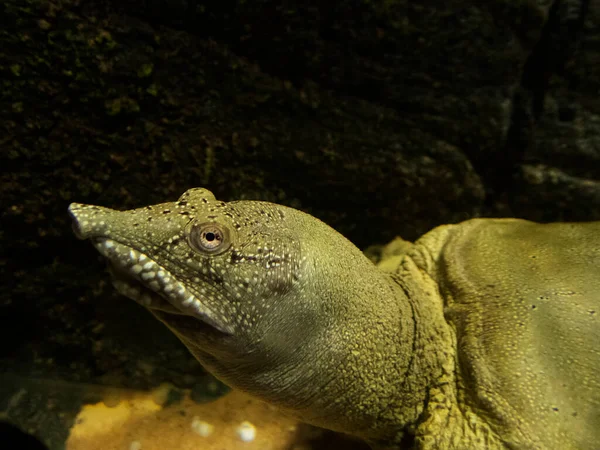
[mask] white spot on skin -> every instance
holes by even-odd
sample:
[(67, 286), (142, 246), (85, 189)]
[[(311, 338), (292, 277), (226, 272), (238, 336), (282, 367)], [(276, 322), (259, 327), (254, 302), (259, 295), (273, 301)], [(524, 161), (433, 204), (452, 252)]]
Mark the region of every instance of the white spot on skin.
[(206, 311), (202, 304), (197, 300), (195, 302), (194, 300), (193, 306), (197, 312), (201, 314), (205, 314), (206, 312)]

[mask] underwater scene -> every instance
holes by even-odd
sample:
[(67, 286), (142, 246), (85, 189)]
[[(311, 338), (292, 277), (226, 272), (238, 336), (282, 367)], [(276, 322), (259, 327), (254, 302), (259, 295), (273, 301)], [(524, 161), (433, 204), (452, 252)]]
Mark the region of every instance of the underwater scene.
[(3, 0), (0, 5), (0, 182), (2, 209), (0, 244), (0, 450), (405, 450), (600, 449), (600, 3), (585, 0), (539, 2), (362, 0), (326, 2), (150, 0)]

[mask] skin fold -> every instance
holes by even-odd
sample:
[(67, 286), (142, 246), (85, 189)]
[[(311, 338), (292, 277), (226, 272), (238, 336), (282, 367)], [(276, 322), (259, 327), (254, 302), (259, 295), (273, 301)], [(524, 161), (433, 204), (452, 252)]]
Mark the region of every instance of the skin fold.
[(378, 267), (370, 262), (353, 244), (318, 219), (296, 210), (271, 203), (251, 201), (220, 202), (207, 189), (198, 188), (186, 191), (179, 200), (123, 212), (92, 205), (72, 204), (69, 209), (77, 236), (90, 241), (107, 260), (116, 290), (146, 307), (176, 335), (205, 367), (224, 382), (275, 405), (303, 421), (360, 437), (378, 449), (397, 449), (410, 438), (416, 448), (431, 449), (593, 449), (600, 440), (600, 276), (600, 223), (542, 225), (515, 219), (477, 219), (436, 228), (413, 244), (398, 239), (389, 244)]

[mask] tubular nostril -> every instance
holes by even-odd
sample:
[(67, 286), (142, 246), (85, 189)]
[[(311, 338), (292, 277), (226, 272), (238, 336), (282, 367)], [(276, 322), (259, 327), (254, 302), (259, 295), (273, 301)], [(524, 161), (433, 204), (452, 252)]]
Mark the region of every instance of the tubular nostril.
[(82, 232), (79, 219), (77, 215), (78, 211), (81, 209), (81, 205), (76, 203), (72, 203), (69, 205), (68, 212), (72, 219), (72, 229), (74, 233), (78, 239), (85, 239), (83, 232)]
[(119, 215), (119, 212), (111, 209), (98, 206), (78, 203), (71, 203), (68, 208), (68, 212), (73, 221), (72, 228), (75, 235), (80, 239), (86, 239), (104, 237), (108, 237), (106, 233), (110, 234), (112, 227), (118, 228), (123, 226), (121, 218), (123, 214)]
[(72, 228), (73, 232), (78, 239), (84, 240), (85, 238), (82, 233), (80, 228), (79, 224), (75, 218), (72, 223)]

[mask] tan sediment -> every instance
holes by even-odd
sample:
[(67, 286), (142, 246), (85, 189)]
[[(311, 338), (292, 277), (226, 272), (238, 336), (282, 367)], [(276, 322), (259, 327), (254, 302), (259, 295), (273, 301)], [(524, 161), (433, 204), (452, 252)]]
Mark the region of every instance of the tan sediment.
[[(233, 391), (211, 403), (197, 404), (190, 399), (188, 394), (177, 404), (163, 407), (157, 403), (157, 392), (137, 393), (111, 407), (102, 402), (85, 406), (79, 414), (67, 440), (66, 450), (254, 450), (280, 450), (293, 448), (297, 444), (300, 449), (302, 444), (297, 442), (297, 422), (285, 416), (272, 407), (237, 391)], [(256, 438), (250, 442), (241, 441), (236, 430), (245, 420), (256, 427)], [(212, 426), (212, 432), (209, 436), (203, 437), (191, 427), (193, 422), (203, 421)]]

